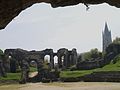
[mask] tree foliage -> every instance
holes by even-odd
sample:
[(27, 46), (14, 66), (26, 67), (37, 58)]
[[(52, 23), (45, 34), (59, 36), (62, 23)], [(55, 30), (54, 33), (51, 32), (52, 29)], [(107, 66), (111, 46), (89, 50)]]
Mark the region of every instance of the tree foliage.
[(2, 50), (0, 48), (0, 57), (1, 59), (4, 54)]
[(97, 48), (93, 49), (92, 49), (88, 52), (83, 53), (83, 59), (86, 60), (90, 60), (98, 58), (101, 58), (102, 57), (102, 53), (100, 51), (99, 52)]
[(0, 55), (3, 55), (3, 52), (0, 48)]
[(113, 41), (114, 44), (120, 44), (120, 38), (118, 37), (116, 37)]

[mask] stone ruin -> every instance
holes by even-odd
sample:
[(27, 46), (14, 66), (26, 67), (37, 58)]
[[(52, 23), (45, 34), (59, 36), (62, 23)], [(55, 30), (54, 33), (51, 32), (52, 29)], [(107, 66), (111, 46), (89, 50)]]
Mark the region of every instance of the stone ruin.
[[(47, 54), (48, 55), (50, 56), (50, 60), (49, 65), (50, 70), (55, 69), (54, 61), (54, 57), (56, 56), (58, 57), (57, 62), (58, 60), (58, 64), (57, 64), (59, 69), (66, 69), (73, 65), (76, 65), (77, 61), (77, 53), (76, 49), (72, 49), (70, 52), (68, 49), (62, 48), (63, 49), (59, 49), (56, 54), (55, 52), (54, 54), (53, 49), (47, 49), (40, 51), (28, 51), (20, 49), (6, 49), (4, 52), (6, 58), (8, 62), (4, 63), (4, 69), (3, 66), (2, 67), (0, 62), (0, 71), (1, 69), (0, 74), (1, 74), (5, 75), (5, 71), (15, 73), (17, 68), (20, 68), (21, 70), (21, 76), (20, 83), (27, 83), (25, 82), (29, 81), (29, 75), (30, 67), (30, 63), (31, 61), (35, 61), (37, 64), (37, 69), (38, 73), (37, 77), (39, 80), (37, 81), (40, 81), (45, 78), (49, 78), (51, 76), (53, 78), (57, 77), (57, 79), (59, 75), (57, 73), (57, 76), (54, 76), (49, 71), (45, 71), (43, 68), (44, 58)], [(5, 60), (0, 60), (3, 61)], [(3, 65), (3, 62), (2, 63)]]
[(3, 76), (1, 77), (6, 77), (6, 72), (4, 66), (4, 60), (2, 60), (1, 56), (0, 58), (0, 77)]
[[(20, 83), (25, 83), (31, 80), (40, 81), (45, 80), (43, 79), (47, 79), (53, 81), (54, 81), (58, 80), (59, 76), (59, 70), (64, 70), (68, 69), (72, 70), (71, 68), (72, 66), (76, 66), (76, 69), (79, 70), (85, 70), (99, 68), (104, 66), (110, 63), (113, 58), (120, 53), (120, 45), (115, 44), (111, 44), (106, 50), (106, 55), (103, 57), (99, 57), (93, 60), (83, 61), (81, 61), (80, 56), (78, 54), (76, 49), (74, 48), (71, 50), (65, 49), (67, 48), (62, 48), (60, 49), (56, 52), (53, 51), (53, 49), (47, 49), (40, 51), (29, 51), (21, 49), (6, 49), (4, 52), (4, 56), (3, 54), (0, 58), (0, 76), (6, 77), (6, 72), (8, 72), (15, 73), (18, 68), (21, 69), (21, 76)], [(31, 79), (29, 78), (30, 66), (31, 61), (32, 61), (36, 62), (36, 66), (38, 73), (35, 77)], [(50, 56), (50, 60), (48, 64), (47, 64), (49, 67), (49, 69), (44, 69), (44, 64), (45, 60), (44, 59), (46, 55), (48, 55)], [(55, 60), (54, 57), (56, 57), (57, 55), (57, 64), (55, 64)], [(55, 70), (54, 72), (52, 71)], [(114, 62), (116, 62), (115, 60)]]
[(93, 60), (87, 61), (82, 61), (78, 63), (77, 63), (76, 67), (78, 68), (76, 69), (83, 70), (89, 70), (93, 69), (100, 68), (106, 65), (105, 59), (103, 58), (98, 58)]

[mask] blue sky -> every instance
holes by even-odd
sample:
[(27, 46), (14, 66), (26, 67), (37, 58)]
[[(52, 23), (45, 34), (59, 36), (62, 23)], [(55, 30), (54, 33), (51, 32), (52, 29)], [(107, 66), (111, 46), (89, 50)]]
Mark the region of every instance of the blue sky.
[(90, 8), (87, 12), (85, 6), (81, 4), (74, 6), (62, 7), (57, 8), (53, 8), (48, 4), (40, 3), (42, 4), (36, 4), (29, 8), (21, 12), (20, 15), (15, 18), (4, 30), (0, 31), (0, 36), (1, 40), (0, 41), (0, 45), (1, 49), (12, 48), (22, 48), (28, 50), (42, 50), (47, 48), (51, 48), (55, 51), (61, 48), (67, 48), (69, 49), (76, 48), (79, 53), (83, 52), (88, 51), (93, 48), (97, 48), (102, 51), (102, 30), (103, 32), (105, 22), (107, 21), (109, 29), (112, 31), (112, 37), (115, 38), (116, 36), (120, 36), (120, 22), (119, 18), (120, 16), (120, 9), (110, 6), (106, 4), (97, 5), (90, 5)]

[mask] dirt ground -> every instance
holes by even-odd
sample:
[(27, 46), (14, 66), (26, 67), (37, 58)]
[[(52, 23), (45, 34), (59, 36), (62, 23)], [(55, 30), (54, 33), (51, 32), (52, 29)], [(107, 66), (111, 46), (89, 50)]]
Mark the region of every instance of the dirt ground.
[(4, 85), (0, 86), (0, 90), (120, 90), (120, 83), (112, 83), (98, 82), (82, 82), (68, 83), (62, 83), (56, 82), (58, 83), (30, 83), (23, 85), (18, 84), (16, 85)]

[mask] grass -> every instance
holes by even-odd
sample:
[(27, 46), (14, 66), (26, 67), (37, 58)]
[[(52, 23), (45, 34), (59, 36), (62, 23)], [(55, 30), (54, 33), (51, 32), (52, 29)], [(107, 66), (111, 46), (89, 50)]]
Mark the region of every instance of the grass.
[(21, 73), (7, 73), (7, 77), (0, 77), (0, 80), (19, 80), (20, 78)]
[[(120, 55), (116, 56), (113, 61), (115, 60), (116, 61), (117, 61), (114, 65), (112, 61), (109, 65), (104, 66), (104, 67), (91, 70), (85, 70), (71, 71), (61, 71), (60, 76), (62, 78), (75, 78), (90, 74), (94, 72), (109, 71), (120, 71)], [(0, 80), (19, 80), (20, 78), (21, 73), (17, 72), (19, 73), (9, 73), (7, 74), (7, 78), (1, 77), (0, 76)], [(30, 67), (30, 72), (33, 72), (37, 71), (37, 68), (33, 67)]]
[(74, 77), (72, 78), (80, 77), (85, 75), (90, 74), (94, 71), (90, 70), (83, 70), (81, 71), (63, 71), (60, 73), (60, 77), (63, 78), (69, 78)]
[[(16, 72), (18, 73), (7, 73), (7, 77), (0, 77), (0, 80), (19, 80), (21, 76), (21, 72)], [(37, 70), (36, 68), (32, 67), (30, 67), (30, 72), (33, 72)]]
[[(21, 76), (21, 72), (16, 72), (18, 73), (7, 73), (7, 77), (0, 77), (0, 80), (19, 80)], [(37, 70), (36, 68), (32, 67), (30, 67), (30, 72), (33, 72)]]
[(115, 64), (111, 63), (110, 64), (105, 66), (102, 68), (95, 69), (94, 71), (120, 71), (120, 60), (119, 62)]
[[(111, 63), (101, 68), (96, 69), (93, 71), (120, 71), (120, 55), (116, 56), (111, 62)], [(114, 63), (113, 65), (113, 61), (116, 61), (115, 65)]]
[(34, 72), (38, 70), (37, 69), (36, 67), (30, 67), (30, 72)]
[(120, 71), (120, 55), (117, 56), (111, 61), (117, 61), (114, 65), (113, 62), (112, 62), (109, 64), (101, 68), (94, 69), (90, 70), (86, 70), (72, 71), (63, 71), (60, 73), (60, 77), (63, 78), (75, 78), (79, 77), (90, 74), (94, 72), (98, 72), (107, 71)]

